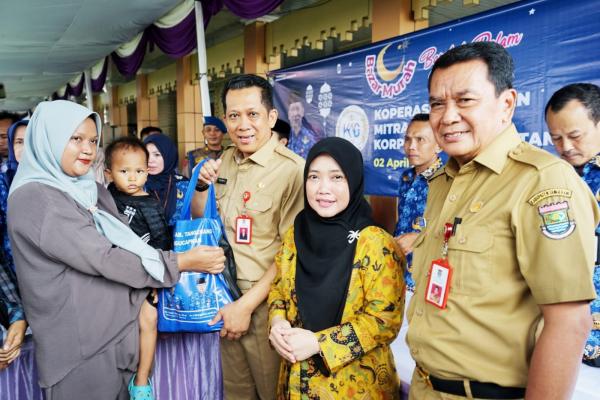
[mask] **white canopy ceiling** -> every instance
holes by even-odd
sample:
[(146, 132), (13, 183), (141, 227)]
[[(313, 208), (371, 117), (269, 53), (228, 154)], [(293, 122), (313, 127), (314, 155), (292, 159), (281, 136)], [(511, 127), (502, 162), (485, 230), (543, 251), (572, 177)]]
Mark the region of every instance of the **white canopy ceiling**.
[(24, 110), (30, 108), (80, 73), (93, 65), (179, 4), (182, 0), (0, 0), (0, 83), (4, 84), (7, 98), (0, 100), (0, 110)]

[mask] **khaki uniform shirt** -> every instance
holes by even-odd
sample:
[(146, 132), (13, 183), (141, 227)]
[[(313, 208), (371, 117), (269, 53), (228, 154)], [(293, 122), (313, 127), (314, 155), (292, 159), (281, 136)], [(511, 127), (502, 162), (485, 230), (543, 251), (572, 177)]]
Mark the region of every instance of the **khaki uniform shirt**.
[[(222, 155), (222, 163), (219, 169), (219, 178), (227, 179), (226, 183), (216, 183), (215, 187), (219, 210), (225, 226), (227, 236), (232, 246), (237, 266), (238, 280), (254, 283), (259, 280), (274, 261), (275, 256), (280, 247), (284, 234), (293, 223), (295, 217), (304, 206), (303, 187), (303, 178), (304, 160), (279, 143), (274, 134), (265, 145), (247, 159), (242, 158), (235, 146), (229, 146)], [(243, 214), (243, 195), (246, 190), (250, 193), (250, 198), (246, 205), (246, 214), (252, 218), (252, 244), (235, 244), (235, 234), (236, 218)]]
[[(594, 263), (594, 230), (599, 220), (599, 211), (593, 195), (569, 165), (560, 159), (521, 140), (512, 126), (503, 132), (473, 160), (459, 168), (454, 158), (431, 178), (425, 216), (428, 226), (416, 240), (414, 248), (414, 272), (416, 290), (408, 310), (409, 326), (407, 340), (411, 353), (417, 364), (435, 376), (448, 379), (468, 379), (515, 387), (526, 387), (530, 360), (541, 325), (542, 314), (538, 305), (556, 303), (592, 300), (595, 296), (592, 275)], [(442, 310), (424, 300), (431, 261), (441, 258), (444, 223), (453, 222), (455, 217), (463, 218), (448, 246), (448, 259), (453, 271), (447, 307)]]

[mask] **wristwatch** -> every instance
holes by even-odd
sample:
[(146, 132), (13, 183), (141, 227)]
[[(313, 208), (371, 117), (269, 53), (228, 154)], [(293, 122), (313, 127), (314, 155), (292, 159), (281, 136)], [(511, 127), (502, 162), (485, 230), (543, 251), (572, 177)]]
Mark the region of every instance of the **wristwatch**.
[(195, 187), (195, 190), (199, 192), (203, 192), (207, 190), (209, 188), (209, 184), (202, 182), (198, 182)]

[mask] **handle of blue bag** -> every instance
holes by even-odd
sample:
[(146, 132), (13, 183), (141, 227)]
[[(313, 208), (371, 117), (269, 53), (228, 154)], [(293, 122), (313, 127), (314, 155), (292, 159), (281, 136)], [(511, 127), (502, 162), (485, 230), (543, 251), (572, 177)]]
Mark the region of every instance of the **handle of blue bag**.
[[(208, 159), (204, 159), (195, 167), (189, 182), (185, 195), (182, 209), (181, 220), (187, 220), (191, 219), (191, 203), (195, 190), (199, 175), (200, 170), (202, 166)], [(216, 196), (214, 190), (214, 185), (210, 183), (208, 190), (208, 195), (204, 211), (203, 217), (208, 218), (217, 218), (218, 214), (216, 200)]]

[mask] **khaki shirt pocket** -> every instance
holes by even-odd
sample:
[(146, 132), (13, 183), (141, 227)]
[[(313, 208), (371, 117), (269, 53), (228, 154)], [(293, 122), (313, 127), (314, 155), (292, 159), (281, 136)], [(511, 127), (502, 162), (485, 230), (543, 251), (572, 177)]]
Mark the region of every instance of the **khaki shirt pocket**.
[(450, 238), (448, 245), (448, 256), (450, 264), (453, 269), (453, 275), (450, 293), (454, 293), (475, 296), (482, 295), (488, 290), (492, 283), (492, 270), (493, 266), (492, 259), (493, 236), (489, 227), (483, 226), (474, 226), (472, 227), (461, 225), (456, 235)]
[(252, 237), (253, 243), (261, 242), (267, 244), (273, 240), (278, 230), (278, 227), (273, 215), (274, 211), (272, 198), (270, 196), (262, 194), (254, 194), (246, 205), (247, 213), (252, 219)]

